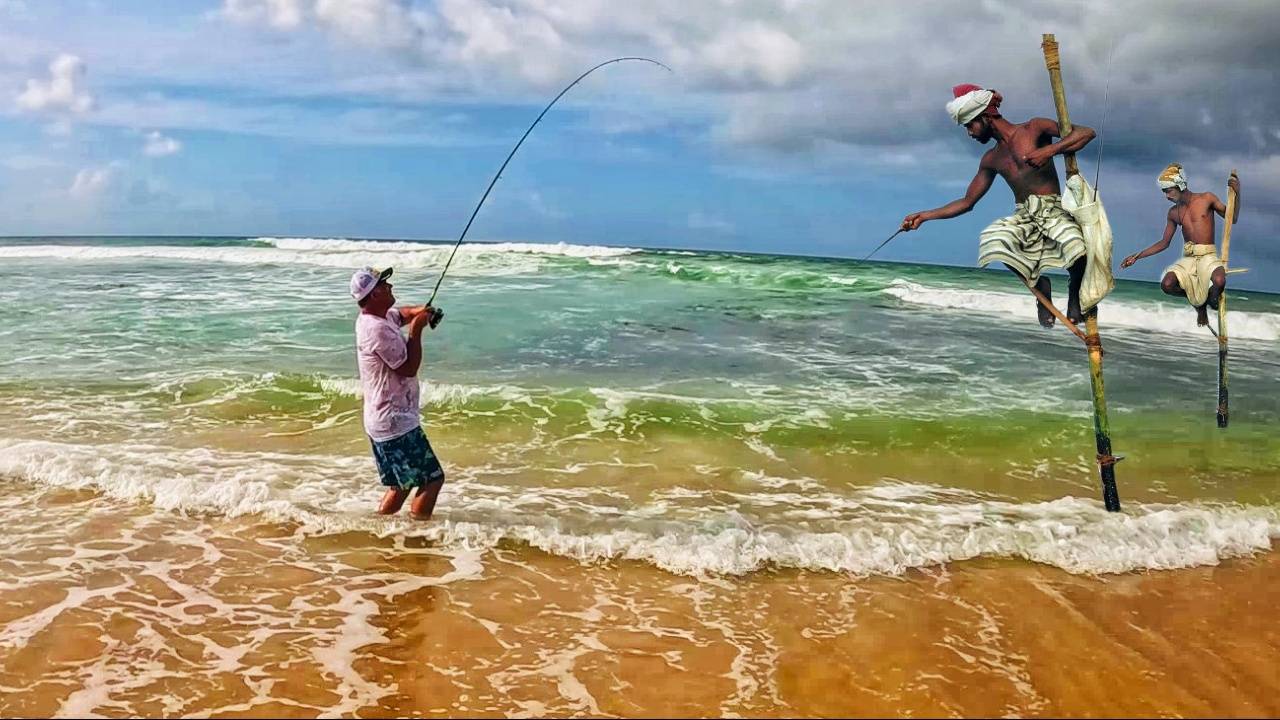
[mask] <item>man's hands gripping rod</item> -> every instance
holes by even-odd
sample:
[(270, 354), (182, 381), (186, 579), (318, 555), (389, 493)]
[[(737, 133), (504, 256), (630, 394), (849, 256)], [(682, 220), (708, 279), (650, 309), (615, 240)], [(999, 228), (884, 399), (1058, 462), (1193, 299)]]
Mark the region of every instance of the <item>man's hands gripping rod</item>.
[(444, 318), (443, 310), (429, 305), (402, 307), (399, 312), (408, 319), (409, 333), (414, 334), (420, 334), (424, 325), (428, 326), (434, 330)]

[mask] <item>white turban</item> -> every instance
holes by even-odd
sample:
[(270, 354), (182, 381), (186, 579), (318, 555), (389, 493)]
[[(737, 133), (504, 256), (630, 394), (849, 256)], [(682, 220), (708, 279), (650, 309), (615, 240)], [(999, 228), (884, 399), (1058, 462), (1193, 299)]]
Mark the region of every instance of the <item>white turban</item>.
[(953, 120), (961, 125), (966, 125), (985, 111), (991, 103), (994, 96), (993, 91), (984, 89), (970, 91), (952, 100), (946, 104), (946, 110)]
[(1158, 183), (1161, 190), (1164, 190), (1175, 187), (1184, 192), (1187, 188), (1187, 180), (1181, 165), (1175, 162), (1170, 164), (1160, 175), (1158, 179)]

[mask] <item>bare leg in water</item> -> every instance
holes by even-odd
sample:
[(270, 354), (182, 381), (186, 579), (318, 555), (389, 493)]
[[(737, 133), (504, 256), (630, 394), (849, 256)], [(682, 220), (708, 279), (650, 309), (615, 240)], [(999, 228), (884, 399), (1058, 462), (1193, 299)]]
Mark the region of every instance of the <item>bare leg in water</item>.
[[(443, 483), (442, 478), (419, 488), (410, 505), (410, 516), (418, 520), (428, 520), (432, 515), (437, 498)], [(398, 488), (388, 488), (381, 501), (378, 510), (379, 514), (388, 515), (397, 514), (412, 491)]]
[(423, 486), (419, 489), (410, 506), (410, 516), (417, 520), (429, 520), (432, 516), (438, 495), (445, 482), (441, 479)]

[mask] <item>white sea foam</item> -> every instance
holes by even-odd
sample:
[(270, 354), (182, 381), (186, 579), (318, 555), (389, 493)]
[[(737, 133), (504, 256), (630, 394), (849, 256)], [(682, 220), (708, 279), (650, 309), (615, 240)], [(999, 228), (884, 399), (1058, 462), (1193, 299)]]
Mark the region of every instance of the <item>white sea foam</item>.
[[(33, 647), (72, 623), (79, 636), (100, 642), (94, 656), (62, 663), (42, 675), (44, 680), (69, 688), (52, 717), (97, 717), (106, 714), (136, 715), (149, 706), (165, 717), (191, 714), (192, 701), (214, 700), (191, 676), (243, 676), (246, 691), (224, 698), (230, 705), (206, 707), (195, 715), (260, 714), (265, 703), (281, 703), (318, 716), (352, 716), (395, 691), (394, 684), (358, 671), (367, 646), (384, 644), (388, 639), (376, 617), (397, 595), (480, 576), (479, 552), (399, 546), (393, 550), (399, 561), (409, 556), (431, 560), (430, 564), (415, 563), (413, 572), (379, 572), (380, 568), (348, 565), (342, 553), (318, 549), (301, 554), (290, 538), (247, 540), (265, 555), (238, 569), (227, 566), (221, 544), (228, 539), (197, 518), (165, 518), (143, 512), (122, 511), (117, 503), (79, 504), (70, 516), (62, 505), (21, 525), (21, 532), (7, 538), (11, 549), (0, 593), (39, 587), (44, 601), (9, 603), (12, 610), (0, 625), (0, 652)], [(272, 672), (295, 664), (315, 664), (332, 694), (301, 703), (271, 692), (283, 677)], [(29, 508), (29, 500), (7, 483), (0, 519), (12, 526)], [(287, 605), (277, 602), (270, 579), (277, 569), (291, 574)], [(132, 628), (124, 639), (111, 630), (114, 614), (127, 607)], [(264, 587), (247, 587), (236, 574), (256, 571), (269, 580)], [(157, 554), (152, 549), (161, 528), (166, 552)], [(174, 645), (172, 628), (184, 627), (179, 644)], [(95, 530), (105, 523), (114, 529), (108, 537)], [(281, 641), (287, 639), (288, 655), (281, 656)], [(0, 693), (17, 693), (18, 689), (0, 686)], [(237, 541), (237, 553), (248, 549)]]
[[(1033, 320), (1036, 316), (1035, 301), (1030, 295), (925, 285), (897, 278), (884, 292), (908, 303), (966, 311), (979, 311), (985, 314), (996, 313)], [(1136, 302), (1124, 300), (1109, 300), (1102, 306), (1101, 317), (1105, 327), (1179, 334), (1208, 335), (1205, 329), (1196, 325), (1194, 311), (1184, 302)], [(1230, 322), (1231, 335), (1235, 338), (1275, 341), (1280, 338), (1280, 315), (1232, 310)]]
[(264, 247), (229, 246), (223, 247), (145, 246), (93, 246), (34, 245), (30, 246), (0, 247), (0, 259), (56, 259), (80, 262), (94, 262), (139, 259), (168, 260), (241, 265), (258, 265), (313, 266), (351, 268), (366, 264), (393, 265), (399, 267), (427, 267), (443, 263), (448, 249), (430, 246), (420, 250), (397, 252), (337, 253), (311, 252)]
[[(533, 394), (538, 391), (507, 385), (473, 385), (432, 382), (425, 382), (421, 384), (420, 405), (425, 408), (444, 406), (460, 406), (479, 399), (493, 399), (522, 404), (533, 403)], [(318, 384), (324, 392), (358, 398), (362, 396), (360, 381), (356, 378), (321, 377)]]
[[(453, 245), (445, 243), (428, 245), (414, 242), (309, 238), (287, 238), (259, 237), (250, 240), (286, 250), (313, 251), (332, 253), (413, 252), (426, 250), (451, 251)], [(635, 248), (559, 243), (474, 243), (465, 243), (459, 247), (459, 254), (502, 253), (549, 255), (586, 258), (600, 258), (620, 256), (644, 252)]]
[[(135, 259), (167, 260), (252, 265), (312, 266), (350, 268), (362, 265), (389, 266), (400, 268), (437, 268), (445, 262), (452, 249), (450, 245), (401, 242), (361, 241), (296, 238), (258, 238), (255, 245), (218, 247), (162, 245), (116, 246), (70, 245), (28, 245), (0, 247), (0, 259), (56, 259), (80, 262), (96, 262)], [(451, 267), (463, 273), (502, 275), (536, 272), (546, 260), (556, 257), (589, 259), (615, 257), (642, 252), (638, 249), (565, 244), (501, 243), (465, 243), (460, 247)]]
[(651, 563), (670, 572), (688, 574), (742, 574), (773, 566), (888, 576), (916, 568), (980, 557), (1020, 558), (1077, 573), (1110, 573), (1216, 564), (1226, 558), (1267, 551), (1280, 535), (1280, 507), (1231, 504), (1128, 504), (1123, 514), (1106, 513), (1096, 501), (1068, 497), (1049, 502), (1015, 503), (930, 485), (873, 487), (843, 495), (755, 487), (736, 507), (817, 509), (804, 524), (765, 515), (747, 518), (710, 496), (689, 498), (659, 514), (590, 505), (590, 488), (555, 493), (485, 484), (468, 479), (468, 470), (455, 468), (442, 498), (438, 522), (425, 525), (374, 517), (369, 510), (367, 458), (182, 450), (142, 445), (99, 446), (0, 440), (0, 475), (63, 487), (92, 488), (119, 499), (148, 502), (165, 509), (259, 516), (272, 521), (295, 521), (313, 533), (364, 532), (421, 535), (446, 547), (481, 548), (515, 540), (548, 552), (585, 561), (626, 559)]

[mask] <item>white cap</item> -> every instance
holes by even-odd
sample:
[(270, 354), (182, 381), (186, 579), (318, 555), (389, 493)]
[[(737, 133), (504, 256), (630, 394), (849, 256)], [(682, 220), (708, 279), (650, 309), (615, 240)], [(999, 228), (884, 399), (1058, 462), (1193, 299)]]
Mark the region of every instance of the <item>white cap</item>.
[(365, 267), (353, 273), (350, 282), (350, 294), (357, 302), (363, 300), (380, 282), (385, 280), (392, 275), (392, 267), (381, 271), (370, 267)]

